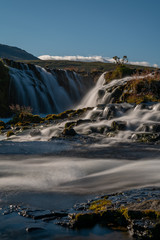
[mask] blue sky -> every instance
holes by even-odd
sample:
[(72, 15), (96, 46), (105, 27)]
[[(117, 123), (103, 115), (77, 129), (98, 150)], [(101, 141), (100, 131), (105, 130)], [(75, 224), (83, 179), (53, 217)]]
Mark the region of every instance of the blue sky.
[(0, 0), (0, 43), (6, 44), (19, 47), (37, 56), (44, 55), (60, 56), (71, 55), (112, 57), (116, 55), (120, 56), (127, 55), (130, 61), (146, 61), (152, 64), (158, 64), (160, 67), (160, 31), (159, 27), (160, 23), (160, 0), (26, 0)]

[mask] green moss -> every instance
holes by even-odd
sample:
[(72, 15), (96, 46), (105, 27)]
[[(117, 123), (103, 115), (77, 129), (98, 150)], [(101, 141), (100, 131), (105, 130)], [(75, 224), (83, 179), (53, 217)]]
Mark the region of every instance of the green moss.
[(110, 200), (104, 199), (100, 199), (98, 200), (97, 200), (91, 203), (90, 208), (89, 206), (89, 210), (92, 210), (96, 212), (102, 211), (106, 211), (108, 206), (111, 206), (112, 202)]
[(63, 112), (58, 114), (48, 114), (45, 118), (46, 121), (55, 120), (59, 119), (63, 119), (68, 118), (69, 114), (75, 111), (73, 110), (67, 110)]

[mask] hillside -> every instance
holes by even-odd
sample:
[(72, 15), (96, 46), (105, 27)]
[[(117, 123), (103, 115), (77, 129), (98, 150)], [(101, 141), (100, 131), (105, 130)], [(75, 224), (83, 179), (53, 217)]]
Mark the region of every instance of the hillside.
[[(107, 71), (114, 70), (116, 66), (116, 64), (112, 63), (94, 62), (82, 62), (78, 61), (60, 60), (43, 60), (37, 59), (39, 60), (27, 61), (22, 61), (25, 63), (29, 63), (41, 66), (41, 67), (53, 69), (68, 69), (73, 70), (77, 72), (91, 72), (98, 71), (102, 73), (103, 72)], [(140, 66), (134, 65), (130, 65), (128, 64), (129, 67), (139, 69), (145, 69), (143, 68), (152, 69), (149, 67)]]
[(0, 58), (6, 58), (14, 60), (35, 60), (38, 58), (29, 53), (24, 50), (21, 49), (16, 47), (6, 45), (2, 44), (0, 44)]

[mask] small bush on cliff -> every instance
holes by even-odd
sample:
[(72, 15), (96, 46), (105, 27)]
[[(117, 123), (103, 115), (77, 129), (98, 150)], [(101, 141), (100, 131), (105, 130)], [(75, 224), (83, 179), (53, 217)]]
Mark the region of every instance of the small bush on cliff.
[(10, 110), (17, 115), (19, 115), (20, 113), (29, 114), (27, 113), (32, 113), (32, 108), (29, 106), (21, 106), (17, 104), (15, 105), (13, 105), (13, 104), (9, 106)]
[(128, 76), (133, 75), (131, 74), (135, 73), (135, 70), (130, 68), (127, 65), (126, 67), (126, 62), (127, 64), (128, 60), (127, 56), (123, 56), (123, 57), (121, 60), (119, 57), (116, 56), (112, 58), (115, 60), (116, 65), (116, 69), (114, 71), (110, 71), (106, 73), (105, 77), (106, 83), (108, 83), (112, 80), (114, 79), (118, 79)]
[(40, 123), (44, 121), (44, 119), (37, 115), (34, 115), (31, 113), (32, 111), (31, 107), (25, 106), (15, 105), (11, 105), (10, 108), (15, 114), (12, 120), (9, 121), (9, 124), (17, 124), (22, 126), (26, 125), (26, 122), (29, 126), (30, 123)]
[(129, 76), (135, 73), (135, 70), (128, 67), (124, 65), (118, 65), (114, 71), (107, 72), (105, 75), (106, 84), (107, 82), (108, 84), (111, 80), (115, 79), (119, 79), (124, 77)]

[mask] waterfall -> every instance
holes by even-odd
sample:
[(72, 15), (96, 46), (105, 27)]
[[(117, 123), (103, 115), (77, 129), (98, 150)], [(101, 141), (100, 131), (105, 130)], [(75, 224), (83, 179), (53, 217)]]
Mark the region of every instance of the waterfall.
[(92, 107), (96, 106), (98, 97), (98, 91), (101, 90), (102, 90), (104, 81), (105, 81), (104, 77), (105, 73), (103, 73), (99, 78), (96, 85), (92, 88), (82, 100), (78, 106), (78, 108), (82, 108), (87, 106), (88, 107)]
[(152, 74), (149, 74), (145, 76), (130, 76), (119, 79), (115, 79), (110, 82), (107, 85), (105, 82), (105, 76), (106, 72), (104, 72), (99, 78), (96, 85), (93, 87), (81, 101), (80, 104), (78, 104), (77, 108), (90, 107), (94, 107), (98, 104), (107, 104), (112, 103), (112, 99), (119, 87), (124, 86), (129, 81), (136, 79), (144, 78), (148, 76), (152, 77)]
[(21, 106), (29, 106), (33, 109), (33, 113), (59, 113), (71, 108), (80, 101), (85, 91), (85, 87), (82, 79), (79, 75), (74, 72), (66, 70), (51, 70), (47, 71), (46, 69), (36, 66), (30, 64), (14, 63), (9, 66), (10, 80), (11, 78), (10, 84), (9, 103), (14, 105), (17, 104)]

